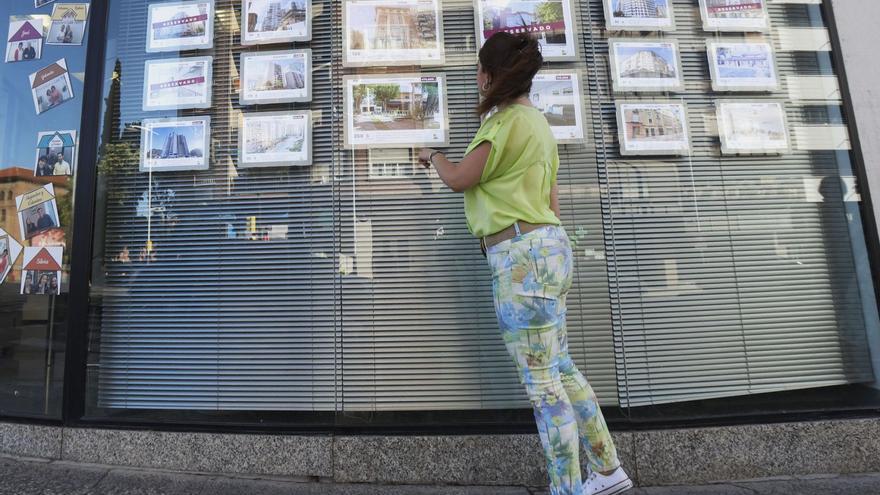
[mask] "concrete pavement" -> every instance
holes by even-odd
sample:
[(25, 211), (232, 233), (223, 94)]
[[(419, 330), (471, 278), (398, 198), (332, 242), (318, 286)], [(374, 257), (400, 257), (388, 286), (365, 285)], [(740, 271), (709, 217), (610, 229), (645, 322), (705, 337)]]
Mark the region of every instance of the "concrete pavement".
[[(536, 487), (488, 486), (442, 486), (347, 484), (328, 483), (305, 479), (237, 477), (126, 468), (16, 457), (0, 457), (0, 495), (95, 495), (99, 494), (128, 495), (388, 495), (546, 495), (547, 491)], [(835, 475), (779, 478), (697, 486), (651, 487), (631, 490), (628, 495), (880, 495), (880, 473), (872, 474), (840, 476)]]

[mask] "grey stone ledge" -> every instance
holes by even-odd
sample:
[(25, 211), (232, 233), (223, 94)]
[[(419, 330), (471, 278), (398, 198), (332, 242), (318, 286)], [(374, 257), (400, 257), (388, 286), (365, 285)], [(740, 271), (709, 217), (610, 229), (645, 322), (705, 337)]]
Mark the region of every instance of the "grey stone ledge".
[(315, 435), (295, 435), (204, 433), (70, 428), (65, 431), (62, 459), (76, 462), (197, 472), (290, 476), (332, 477), (332, 437)]
[(62, 427), (34, 425), (19, 423), (0, 423), (0, 452), (20, 456), (56, 459), (61, 458), (62, 432)]

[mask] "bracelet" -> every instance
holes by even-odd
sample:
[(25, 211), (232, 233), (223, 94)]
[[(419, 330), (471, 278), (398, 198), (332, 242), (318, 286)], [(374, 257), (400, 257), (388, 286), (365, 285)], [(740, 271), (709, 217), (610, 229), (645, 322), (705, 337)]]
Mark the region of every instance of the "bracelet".
[(433, 159), (436, 154), (441, 153), (442, 152), (438, 150), (434, 150), (429, 156), (428, 162), (433, 166), (435, 166), (433, 162)]

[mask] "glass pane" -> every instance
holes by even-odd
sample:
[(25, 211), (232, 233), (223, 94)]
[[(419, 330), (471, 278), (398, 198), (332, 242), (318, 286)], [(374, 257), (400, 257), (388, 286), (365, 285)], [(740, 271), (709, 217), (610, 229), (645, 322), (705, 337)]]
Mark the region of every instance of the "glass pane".
[(0, 68), (0, 195), (0, 274), (4, 277), (0, 283), (0, 415), (60, 417), (65, 341), (67, 331), (68, 242), (71, 238), (73, 185), (76, 177), (76, 141), (81, 119), (86, 25), (84, 5), (46, 5), (36, 9), (33, 0), (11, 0), (0, 3), (0, 16), (9, 28), (4, 62)]

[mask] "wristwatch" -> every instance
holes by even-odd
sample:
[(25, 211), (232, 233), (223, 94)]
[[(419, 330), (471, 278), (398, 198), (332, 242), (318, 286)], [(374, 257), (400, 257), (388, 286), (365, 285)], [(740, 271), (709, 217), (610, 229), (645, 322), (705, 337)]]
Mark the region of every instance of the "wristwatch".
[(435, 166), (433, 162), (433, 159), (436, 154), (441, 153), (441, 151), (437, 150), (435, 150), (430, 153), (428, 161), (432, 166)]

